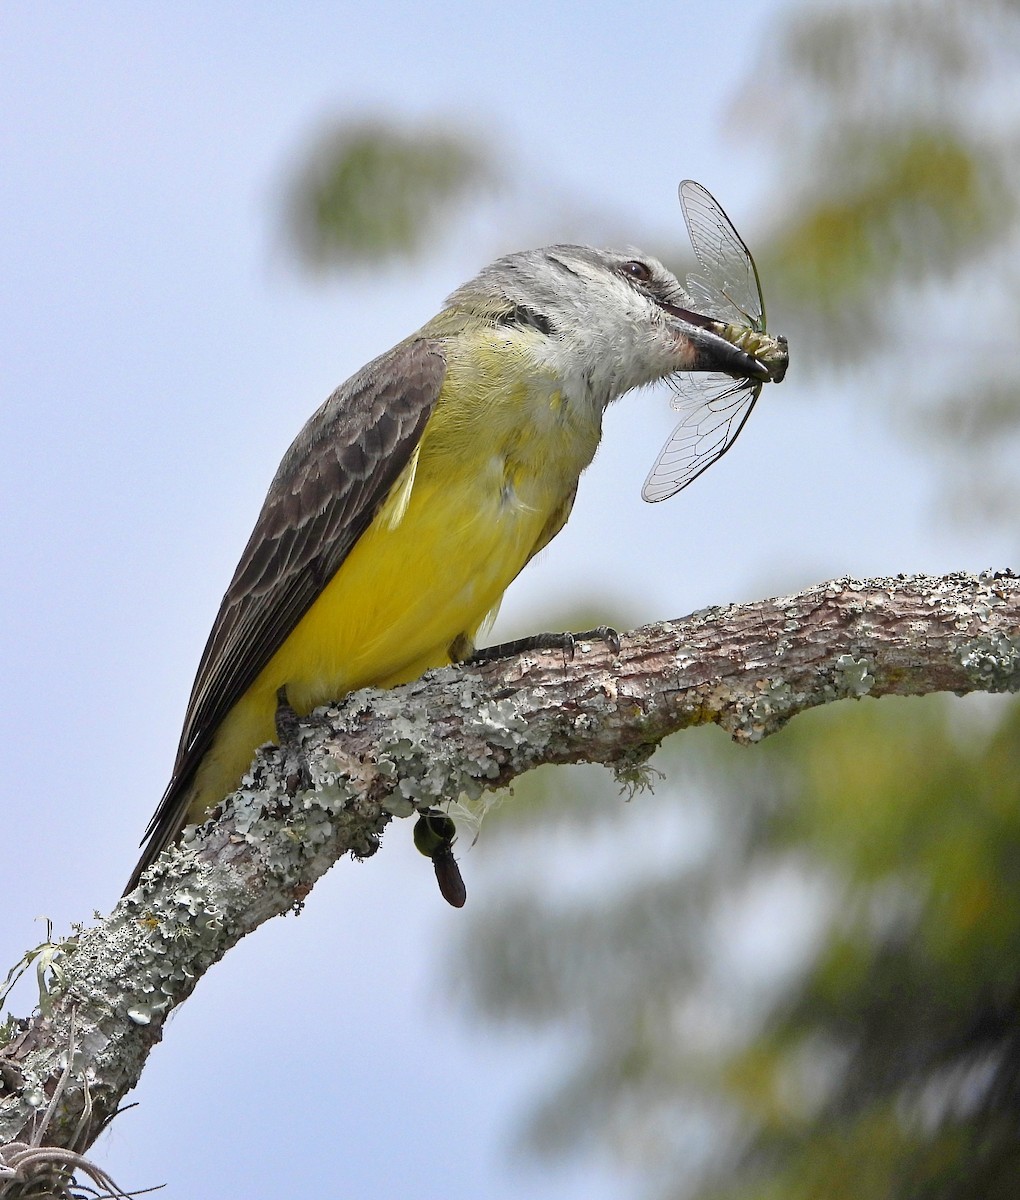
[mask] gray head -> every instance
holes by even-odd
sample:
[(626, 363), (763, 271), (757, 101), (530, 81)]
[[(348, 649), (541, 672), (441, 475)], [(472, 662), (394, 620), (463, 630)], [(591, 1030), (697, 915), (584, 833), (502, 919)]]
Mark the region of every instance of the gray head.
[(483, 317), (489, 322), (520, 331), (528, 339), (530, 352), (566, 382), (576, 377), (605, 404), (627, 391), (680, 371), (722, 371), (738, 377), (759, 378), (763, 369), (755, 359), (718, 335), (719, 323), (691, 312), (679, 280), (656, 259), (634, 249), (615, 251), (575, 245), (556, 245), (509, 255), (497, 260), (450, 296), (448, 308)]

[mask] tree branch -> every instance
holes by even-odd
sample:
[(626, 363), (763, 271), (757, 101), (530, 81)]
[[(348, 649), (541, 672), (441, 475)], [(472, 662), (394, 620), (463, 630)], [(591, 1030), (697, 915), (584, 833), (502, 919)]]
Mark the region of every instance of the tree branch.
[(387, 691), (363, 690), (301, 722), (301, 739), (311, 770), (312, 788), (294, 794), (292, 765), (276, 747), (261, 751), (243, 787), (223, 804), (221, 814), (163, 856), (142, 885), (99, 924), (81, 934), (54, 956), (59, 969), (43, 1008), (0, 1053), (0, 1143), (29, 1142), (66, 1066), (69, 1039), (76, 1028), (74, 1067), (52, 1115), (46, 1142), (77, 1151), (89, 1146), (138, 1077), (170, 1011), (190, 994), (200, 976), (236, 942), (268, 918), (299, 906), (316, 879), (343, 855), (370, 856), (391, 818), (505, 784), (539, 764), (586, 761), (609, 764), (624, 782), (638, 780), (643, 762), (667, 734), (713, 721), (742, 743), (756, 743), (807, 708), (844, 698), (1020, 690), (1020, 581), (1010, 573), (989, 574), (833, 581), (789, 597), (701, 611), (681, 620), (646, 626), (622, 637), (618, 655), (602, 643), (580, 643), (571, 662), (556, 650), (431, 672), (415, 683)]

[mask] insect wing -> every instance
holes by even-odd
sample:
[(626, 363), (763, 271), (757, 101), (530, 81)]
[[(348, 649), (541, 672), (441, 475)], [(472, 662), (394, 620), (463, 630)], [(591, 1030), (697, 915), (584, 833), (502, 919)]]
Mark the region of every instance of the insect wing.
[(677, 394), (671, 406), (684, 415), (659, 453), (642, 487), (642, 496), (647, 502), (655, 503), (669, 498), (688, 485), (723, 455), (734, 442), (746, 422), (761, 391), (761, 382), (741, 380), (718, 374), (680, 375), (671, 383)]
[(756, 267), (748, 249), (719, 204), (705, 188), (693, 180), (684, 180), (679, 186), (679, 196), (692, 245), (705, 274), (688, 275), (687, 288), (696, 304), (695, 310), (732, 324), (743, 324), (760, 332), (765, 331), (765, 307)]

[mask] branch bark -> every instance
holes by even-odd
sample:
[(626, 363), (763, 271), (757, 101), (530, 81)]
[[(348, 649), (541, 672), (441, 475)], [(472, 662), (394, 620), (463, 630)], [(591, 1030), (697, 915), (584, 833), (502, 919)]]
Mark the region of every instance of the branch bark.
[[(43, 1007), (0, 1052), (0, 1144), (29, 1141), (54, 1093), (62, 1087), (44, 1138), (47, 1144), (79, 1151), (89, 1146), (138, 1077), (169, 1013), (190, 994), (201, 975), (241, 938), (265, 920), (299, 906), (316, 880), (342, 855), (370, 856), (390, 820), (465, 794), (473, 798), (543, 763), (598, 762), (611, 766), (623, 783), (639, 781), (644, 761), (668, 733), (714, 721), (739, 742), (756, 743), (805, 709), (840, 699), (868, 696), (1017, 691), (1020, 687), (1020, 578), (1005, 573), (833, 581), (785, 598), (703, 610), (684, 619), (647, 626), (622, 636), (618, 655), (603, 643), (580, 643), (571, 661), (555, 650), (430, 672), (418, 682), (389, 691), (364, 690), (300, 723), (313, 786), (293, 793), (293, 763), (276, 747), (261, 751), (241, 789), (225, 802), (219, 815), (163, 856), (146, 880), (105, 919), (68, 942), (54, 957), (59, 968)], [(74, 1068), (61, 1083), (73, 1041)]]

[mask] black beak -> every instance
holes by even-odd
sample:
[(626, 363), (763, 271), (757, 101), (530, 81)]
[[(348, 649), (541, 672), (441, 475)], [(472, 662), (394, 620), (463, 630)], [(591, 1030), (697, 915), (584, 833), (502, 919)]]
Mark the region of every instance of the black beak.
[(767, 382), (771, 377), (768, 368), (752, 355), (736, 346), (721, 335), (721, 331), (727, 327), (719, 321), (668, 303), (661, 303), (661, 307), (675, 320), (678, 335), (684, 340), (689, 358), (679, 369), (684, 371), (719, 372), (738, 378)]

